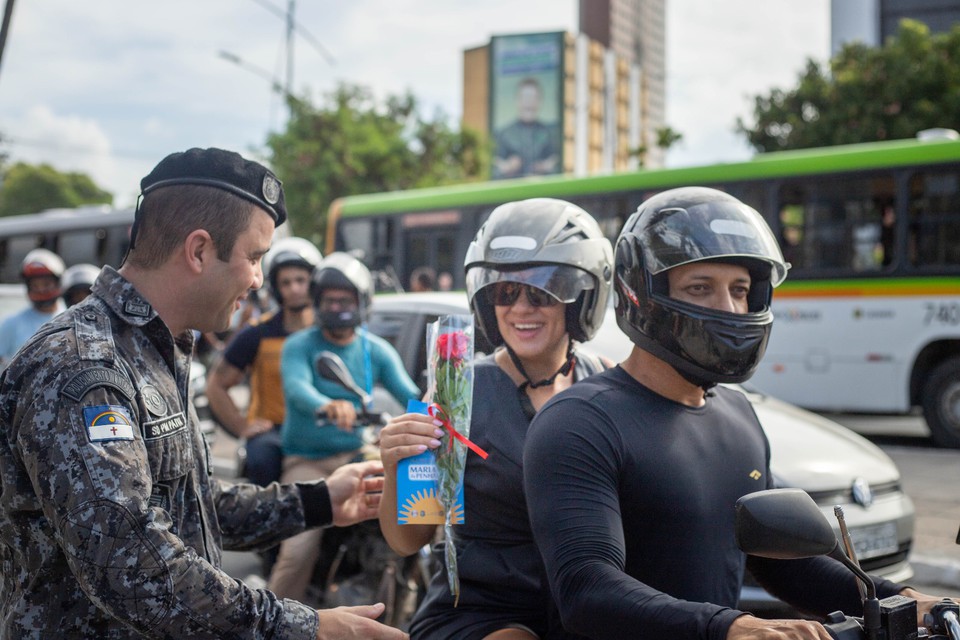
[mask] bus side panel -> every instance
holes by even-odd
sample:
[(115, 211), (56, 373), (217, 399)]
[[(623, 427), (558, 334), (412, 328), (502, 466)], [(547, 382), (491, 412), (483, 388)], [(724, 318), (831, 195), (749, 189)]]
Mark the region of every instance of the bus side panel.
[(960, 302), (957, 296), (894, 296), (812, 297), (783, 295), (775, 297), (773, 308), (776, 320), (766, 355), (751, 382), (765, 392), (807, 408), (820, 410), (889, 413), (900, 413), (910, 410), (909, 379), (916, 357), (926, 344), (941, 338), (960, 339)]

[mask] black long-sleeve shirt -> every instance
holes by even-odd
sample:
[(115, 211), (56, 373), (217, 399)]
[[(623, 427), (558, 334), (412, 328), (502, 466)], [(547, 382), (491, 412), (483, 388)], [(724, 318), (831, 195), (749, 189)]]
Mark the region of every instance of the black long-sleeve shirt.
[[(552, 399), (534, 418), (524, 450), (524, 485), (535, 539), (544, 559), (552, 592), (567, 630), (592, 638), (707, 638), (723, 640), (733, 620), (744, 613), (736, 609), (747, 558), (736, 545), (734, 504), (741, 495), (772, 487), (769, 445), (749, 402), (740, 392), (718, 387), (703, 407), (691, 408), (655, 394), (618, 367), (586, 380)], [(776, 561), (751, 558), (751, 569), (764, 585), (802, 609), (822, 614), (838, 609), (859, 615), (860, 603), (853, 575), (836, 561), (823, 557), (804, 560)], [(898, 592), (900, 586), (879, 580), (881, 597)]]

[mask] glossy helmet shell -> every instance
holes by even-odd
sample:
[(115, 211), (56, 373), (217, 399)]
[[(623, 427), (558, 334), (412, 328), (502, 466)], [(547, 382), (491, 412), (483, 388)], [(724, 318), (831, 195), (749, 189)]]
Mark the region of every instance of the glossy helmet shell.
[[(56, 254), (46, 249), (38, 248), (28, 252), (21, 263), (20, 275), (24, 281), (36, 277), (51, 276), (57, 279), (58, 284), (62, 277), (65, 269), (64, 261)], [(28, 292), (29, 299), (34, 302), (48, 302), (60, 296), (62, 289), (58, 286), (46, 293)]]
[[(498, 328), (494, 308), (483, 288), (502, 278), (524, 282), (524, 270), (534, 267), (559, 266), (563, 272), (582, 283), (573, 293), (572, 299), (566, 306), (566, 328), (571, 337), (579, 342), (591, 339), (602, 324), (610, 289), (613, 253), (611, 244), (603, 235), (595, 219), (580, 207), (560, 199), (536, 198), (503, 204), (495, 209), (479, 230), (468, 249), (464, 263), (469, 301), (479, 328), (494, 346), (503, 345), (503, 339)], [(536, 287), (540, 283), (526, 282)]]
[[(358, 324), (367, 320), (374, 293), (374, 285), (371, 273), (361, 261), (345, 252), (334, 252), (322, 259), (314, 272), (311, 284), (311, 295), (315, 308), (319, 306), (319, 300), (322, 293), (325, 289), (332, 288), (351, 290), (356, 293), (359, 305), (359, 311)], [(318, 322), (321, 314), (317, 313)]]
[(288, 237), (276, 241), (264, 257), (262, 267), (271, 294), (278, 304), (282, 304), (280, 292), (277, 283), (277, 279), (280, 268), (292, 266), (300, 267), (308, 271), (312, 277), (315, 269), (322, 260), (321, 253), (314, 244), (303, 238), (297, 237)]
[[(618, 326), (640, 347), (667, 362), (688, 379), (700, 383), (723, 383), (742, 382), (752, 375), (765, 351), (773, 321), (770, 305), (773, 289), (784, 280), (789, 268), (769, 227), (758, 212), (726, 193), (702, 187), (686, 187), (663, 192), (646, 200), (624, 225), (616, 245), (614, 285)], [(718, 261), (743, 265), (750, 271), (751, 283), (747, 313), (740, 314), (716, 310), (669, 298), (666, 271), (674, 267), (699, 261)]]

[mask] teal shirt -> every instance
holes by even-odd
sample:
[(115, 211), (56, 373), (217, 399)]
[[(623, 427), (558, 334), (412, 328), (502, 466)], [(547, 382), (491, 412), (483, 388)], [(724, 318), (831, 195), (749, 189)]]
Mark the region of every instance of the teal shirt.
[(396, 350), (385, 340), (362, 329), (358, 329), (356, 338), (346, 346), (335, 345), (326, 340), (318, 327), (311, 327), (294, 333), (287, 338), (282, 349), (281, 370), (285, 400), (285, 416), (282, 432), (282, 448), (285, 455), (296, 455), (316, 459), (359, 449), (363, 442), (357, 433), (344, 431), (331, 424), (317, 424), (316, 410), (336, 399), (350, 400), (360, 411), (362, 403), (353, 394), (336, 383), (319, 377), (314, 364), (317, 354), (323, 351), (331, 351), (342, 359), (358, 386), (366, 389), (368, 377), (366, 373), (367, 361), (364, 352), (364, 344), (369, 351), (372, 384), (380, 384), (405, 407), (409, 399), (419, 397), (420, 390), (408, 375)]

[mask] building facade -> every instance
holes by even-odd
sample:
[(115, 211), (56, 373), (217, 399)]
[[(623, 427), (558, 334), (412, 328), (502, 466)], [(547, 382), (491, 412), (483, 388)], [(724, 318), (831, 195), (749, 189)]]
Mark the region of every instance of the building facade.
[(902, 19), (909, 18), (926, 24), (932, 33), (941, 33), (949, 30), (960, 21), (960, 0), (858, 0), (854, 2), (847, 0), (831, 0), (831, 53), (835, 56), (847, 42), (859, 41), (869, 46), (881, 46), (887, 38), (896, 34)]

